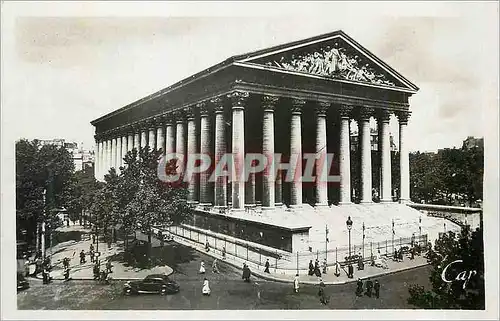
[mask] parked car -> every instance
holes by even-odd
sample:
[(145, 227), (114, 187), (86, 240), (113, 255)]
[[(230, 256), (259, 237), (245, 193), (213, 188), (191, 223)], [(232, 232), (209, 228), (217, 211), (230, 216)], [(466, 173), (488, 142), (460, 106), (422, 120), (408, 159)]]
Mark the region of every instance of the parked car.
[(30, 288), (29, 283), (26, 279), (23, 273), (17, 273), (17, 291), (21, 291)]
[(174, 281), (169, 279), (168, 276), (161, 274), (154, 274), (146, 276), (143, 280), (135, 281), (129, 281), (125, 283), (124, 288), (124, 293), (128, 295), (132, 294), (149, 293), (158, 293), (164, 295), (169, 294), (173, 294), (179, 292), (180, 286)]

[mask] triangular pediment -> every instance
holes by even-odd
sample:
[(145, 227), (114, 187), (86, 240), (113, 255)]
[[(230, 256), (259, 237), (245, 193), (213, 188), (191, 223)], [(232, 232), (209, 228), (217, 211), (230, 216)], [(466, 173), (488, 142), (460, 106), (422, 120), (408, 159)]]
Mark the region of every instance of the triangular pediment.
[(416, 91), (417, 87), (397, 72), (341, 31), (334, 33), (285, 45), (278, 46), (239, 57), (238, 62), (264, 66), (270, 69), (323, 77), (335, 80), (354, 82), (387, 87), (393, 87)]

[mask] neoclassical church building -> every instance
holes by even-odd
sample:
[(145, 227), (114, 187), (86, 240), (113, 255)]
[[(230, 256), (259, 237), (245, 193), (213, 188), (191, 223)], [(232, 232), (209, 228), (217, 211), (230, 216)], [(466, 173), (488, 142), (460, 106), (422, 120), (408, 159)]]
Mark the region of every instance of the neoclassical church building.
[[(217, 162), (224, 154), (243, 155), (250, 153), (281, 154), (290, 159), (290, 170), (302, 172), (305, 165), (291, 156), (313, 153), (318, 157), (333, 157), (330, 174), (339, 176), (340, 180), (326, 184), (295, 180), (288, 182), (271, 174), (272, 169), (251, 176), (248, 181), (228, 181), (224, 176), (211, 183), (208, 172), (193, 177), (189, 183), (188, 201), (193, 204), (193, 217), (187, 226), (289, 252), (323, 249), (328, 246), (344, 246), (348, 243), (346, 220), (350, 217), (352, 221), (352, 243), (388, 241), (391, 237), (408, 237), (416, 233), (427, 233), (430, 237), (442, 230), (442, 223), (433, 218), (422, 217), (420, 212), (404, 204), (410, 201), (409, 153), (406, 144), (410, 113), (409, 99), (419, 88), (342, 31), (330, 33), (233, 57), (139, 100), (94, 120), (96, 148), (96, 178), (101, 181), (110, 168), (124, 166), (123, 158), (127, 151), (148, 145), (168, 153), (177, 153), (189, 156), (195, 153), (209, 155)], [(399, 124), (399, 134), (399, 169), (397, 180), (393, 177), (389, 123), (390, 115), (395, 115)], [(358, 151), (352, 152), (350, 141), (350, 122), (357, 121), (359, 134)], [(378, 133), (378, 153), (372, 154), (370, 120), (376, 120)], [(242, 157), (234, 157), (236, 171), (241, 170)], [(375, 190), (381, 202), (373, 202)], [(358, 186), (354, 186), (354, 171), (357, 175)], [(373, 172), (379, 173), (375, 182)]]

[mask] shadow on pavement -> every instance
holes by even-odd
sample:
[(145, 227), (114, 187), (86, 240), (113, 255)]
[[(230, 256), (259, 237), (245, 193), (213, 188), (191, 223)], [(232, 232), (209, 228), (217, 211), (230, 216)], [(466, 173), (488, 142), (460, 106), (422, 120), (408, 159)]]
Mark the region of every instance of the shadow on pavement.
[(149, 259), (147, 255), (148, 247), (147, 243), (137, 241), (130, 244), (128, 250), (116, 254), (110, 257), (111, 260), (122, 263), (125, 267), (131, 267), (139, 269), (148, 269), (157, 266), (169, 266), (175, 271), (179, 271), (179, 265), (181, 264), (190, 262), (196, 258), (196, 252), (194, 249), (174, 243), (168, 243), (163, 246), (153, 247), (151, 249), (151, 255)]

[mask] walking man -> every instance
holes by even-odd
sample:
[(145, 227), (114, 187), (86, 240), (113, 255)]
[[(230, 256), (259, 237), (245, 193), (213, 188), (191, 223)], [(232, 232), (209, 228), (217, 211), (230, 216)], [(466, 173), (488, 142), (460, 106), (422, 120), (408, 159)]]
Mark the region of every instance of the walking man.
[(85, 262), (85, 254), (84, 250), (81, 250), (80, 255), (80, 264), (84, 264)]
[(357, 295), (355, 296), (361, 297), (363, 293), (363, 283), (359, 277), (357, 281), (357, 286), (355, 294)]
[(375, 280), (374, 287), (375, 294), (376, 298), (379, 298), (380, 290), (380, 284), (378, 280)]
[(353, 278), (353, 275), (354, 269), (352, 265), (352, 264), (349, 263), (348, 268), (348, 278)]
[(309, 263), (309, 270), (308, 275), (310, 276), (314, 275), (314, 266), (312, 260), (312, 258)]
[(265, 268), (264, 272), (266, 273), (270, 273), (269, 269), (270, 267), (269, 259), (267, 259), (265, 264)]
[(366, 293), (368, 297), (371, 297), (372, 296), (373, 282), (371, 280), (367, 280), (366, 283)]
[(217, 264), (217, 259), (215, 258), (213, 262), (212, 267), (213, 273), (219, 273), (218, 267)]
[(226, 250), (225, 245), (222, 249), (222, 256), (225, 261), (226, 258)]
[(201, 261), (200, 265), (199, 274), (205, 274), (205, 266), (204, 261)]
[(294, 279), (294, 292), (297, 293), (298, 293), (299, 287), (299, 276), (297, 273)]

